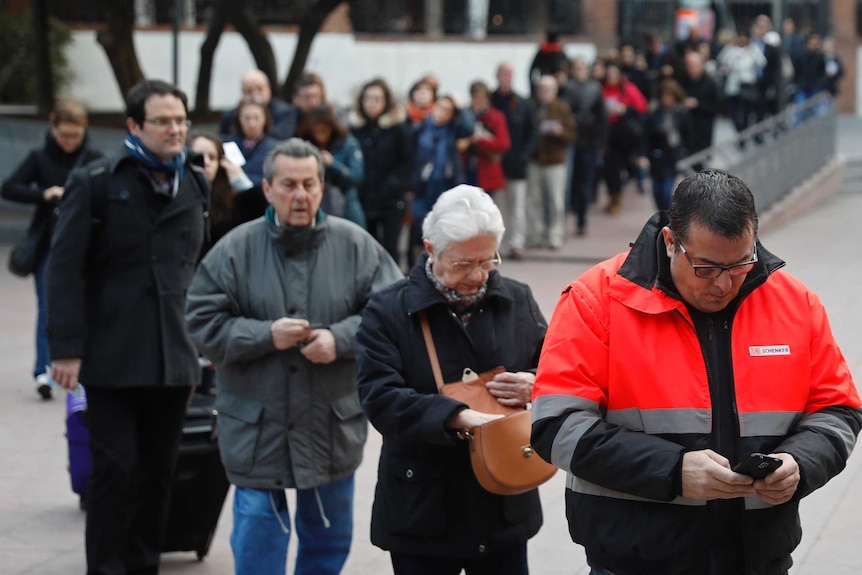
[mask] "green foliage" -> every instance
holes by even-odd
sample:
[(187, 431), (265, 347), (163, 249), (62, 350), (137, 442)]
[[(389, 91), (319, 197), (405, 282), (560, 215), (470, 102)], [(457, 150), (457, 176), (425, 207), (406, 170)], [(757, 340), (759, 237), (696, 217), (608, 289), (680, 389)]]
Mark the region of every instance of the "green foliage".
[[(34, 40), (32, 21), (29, 14), (10, 14), (3, 12), (0, 16), (0, 103), (31, 104), (37, 102)], [(65, 55), (65, 49), (71, 40), (71, 33), (59, 20), (49, 19), (49, 51), (52, 64), (55, 93), (59, 94), (72, 81), (72, 73)]]

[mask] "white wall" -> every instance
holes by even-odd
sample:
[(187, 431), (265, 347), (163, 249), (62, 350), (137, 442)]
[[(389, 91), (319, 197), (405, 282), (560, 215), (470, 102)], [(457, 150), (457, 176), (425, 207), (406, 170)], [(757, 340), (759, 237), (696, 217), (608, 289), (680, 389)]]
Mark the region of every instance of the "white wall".
[(856, 69), (856, 96), (855, 109), (858, 116), (862, 117), (862, 46), (857, 47)]
[[(317, 72), (324, 78), (329, 98), (341, 105), (351, 104), (360, 85), (372, 77), (381, 76), (387, 80), (397, 95), (403, 98), (412, 83), (427, 72), (433, 72), (439, 77), (441, 92), (454, 92), (466, 98), (469, 82), (481, 78), (493, 86), (496, 65), (502, 61), (511, 62), (515, 70), (515, 89), (526, 94), (528, 70), (537, 48), (536, 43), (518, 43), (451, 41), (357, 41), (352, 34), (320, 34), (315, 39), (306, 69)], [(102, 47), (97, 43), (94, 31), (76, 31), (67, 53), (74, 75), (72, 84), (63, 95), (79, 100), (92, 111), (118, 111), (123, 109), (123, 100)], [(243, 72), (254, 66), (251, 54), (241, 36), (233, 31), (222, 35), (214, 56), (210, 103), (213, 109), (232, 107), (240, 98), (239, 79)], [(172, 34), (167, 31), (137, 31), (134, 40), (144, 76), (172, 81), (173, 74)], [(179, 34), (179, 84), (193, 102), (196, 89), (200, 46), (205, 38), (205, 32), (190, 31)], [(296, 34), (274, 33), (269, 38), (275, 52), (279, 79), (283, 81), (295, 49)], [(593, 44), (572, 44), (565, 47), (569, 57), (582, 56), (590, 60), (596, 55)]]

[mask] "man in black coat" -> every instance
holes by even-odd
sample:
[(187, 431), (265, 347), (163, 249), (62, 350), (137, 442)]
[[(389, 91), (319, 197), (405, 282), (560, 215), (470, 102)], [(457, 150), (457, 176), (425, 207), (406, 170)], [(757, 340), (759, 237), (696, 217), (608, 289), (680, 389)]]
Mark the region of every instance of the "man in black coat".
[(757, 83), (760, 99), (757, 109), (757, 123), (779, 112), (780, 103), (780, 91), (782, 80), (782, 48), (779, 40), (776, 44), (768, 42), (767, 34), (772, 30), (772, 21), (768, 16), (763, 14), (756, 17), (752, 30), (751, 43), (759, 49), (766, 59), (766, 63), (759, 73)]
[(185, 145), (187, 127), (187, 96), (172, 84), (148, 79), (131, 88), (126, 98), (127, 134), (122, 151), (71, 173), (60, 208), (47, 268), (48, 334), (54, 380), (65, 389), (74, 390), (80, 381), (86, 383), (89, 431), (93, 462), (87, 501), (86, 552), (89, 575), (157, 573), (171, 483), (188, 395), (200, 376), (197, 353), (184, 328), (185, 293), (191, 281), (204, 238), (209, 188), (201, 168), (190, 162)]
[(574, 145), (575, 149), (571, 188), (571, 204), (577, 218), (577, 233), (580, 237), (586, 233), (588, 211), (592, 203), (597, 167), (597, 158), (601, 153), (604, 146), (607, 128), (607, 117), (601, 84), (590, 77), (586, 61), (582, 58), (575, 58), (572, 63), (572, 78), (567, 84), (566, 99), (574, 116), (578, 132)]
[(680, 84), (686, 94), (683, 104), (689, 113), (691, 141), (684, 144), (690, 155), (712, 147), (715, 121), (719, 108), (720, 97), (718, 85), (705, 71), (703, 58), (698, 52), (690, 51), (685, 54), (685, 69), (681, 79)]
[(515, 260), (522, 259), (526, 238), (526, 205), (527, 189), (526, 170), (530, 152), (536, 135), (536, 131), (534, 106), (526, 99), (515, 93), (512, 88), (513, 78), (513, 69), (511, 64), (504, 62), (499, 65), (497, 71), (498, 88), (491, 96), (491, 105), (506, 116), (510, 139), (510, 148), (502, 157), (502, 167), (506, 179), (504, 220), (507, 232), (505, 238), (507, 256)]

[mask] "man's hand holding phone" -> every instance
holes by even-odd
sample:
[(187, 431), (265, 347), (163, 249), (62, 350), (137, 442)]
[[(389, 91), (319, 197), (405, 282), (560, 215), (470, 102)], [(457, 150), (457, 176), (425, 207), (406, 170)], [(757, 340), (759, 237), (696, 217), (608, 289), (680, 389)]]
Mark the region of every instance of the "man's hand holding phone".
[(731, 499), (748, 496), (755, 492), (752, 478), (735, 473), (730, 468), (730, 463), (725, 457), (710, 449), (688, 452), (683, 455), (682, 466), (682, 496), (691, 499), (702, 501), (708, 501), (716, 499)]
[(310, 337), (312, 329), (307, 319), (301, 319), (284, 317), (274, 321), (271, 325), (271, 333), (274, 345), (277, 350), (285, 350), (295, 346), (300, 342), (304, 342)]
[(766, 456), (759, 454), (752, 454), (754, 460), (758, 459), (757, 455), (768, 458), (766, 461), (776, 459), (782, 461), (773, 470), (762, 478), (757, 478), (754, 483), (755, 491), (759, 498), (765, 502), (774, 505), (782, 504), (791, 499), (797, 489), (801, 478), (798, 465), (793, 456), (787, 453), (774, 453)]

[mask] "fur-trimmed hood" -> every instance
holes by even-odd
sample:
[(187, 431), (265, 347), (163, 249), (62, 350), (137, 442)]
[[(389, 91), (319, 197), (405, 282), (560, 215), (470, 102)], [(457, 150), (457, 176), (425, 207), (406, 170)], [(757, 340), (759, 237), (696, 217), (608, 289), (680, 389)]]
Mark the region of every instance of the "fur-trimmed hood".
[[(406, 121), (407, 117), (404, 107), (399, 104), (389, 111), (381, 115), (378, 121), (380, 128), (387, 129)], [(352, 109), (349, 114), (349, 121), (351, 128), (361, 128), (367, 124), (368, 120), (355, 109)]]

